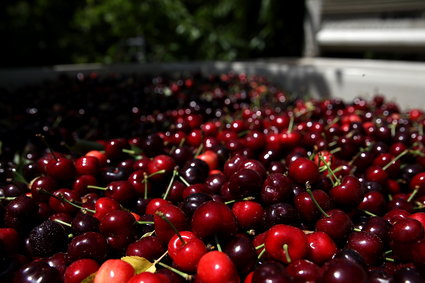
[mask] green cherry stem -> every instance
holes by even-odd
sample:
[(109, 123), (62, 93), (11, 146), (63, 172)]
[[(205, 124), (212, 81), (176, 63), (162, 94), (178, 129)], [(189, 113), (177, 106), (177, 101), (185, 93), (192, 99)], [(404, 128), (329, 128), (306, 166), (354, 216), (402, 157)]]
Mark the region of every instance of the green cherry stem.
[(286, 261), (289, 263), (291, 263), (292, 260), (291, 259), (290, 254), (289, 256), (288, 244), (284, 244), (283, 246), (283, 250), (286, 258)]
[(407, 200), (407, 202), (411, 202), (414, 198), (418, 192), (419, 190), (419, 188), (416, 188), (410, 195)]
[(256, 250), (258, 250), (264, 247), (265, 246), (264, 242), (263, 244), (261, 244), (255, 247)]
[(58, 196), (55, 195), (45, 190), (40, 190), (40, 192), (44, 193), (62, 202), (64, 202), (82, 210), (82, 211), (86, 211), (94, 214), (97, 211), (83, 207), (72, 202), (65, 198), (62, 194), (58, 194)]
[(176, 167), (173, 171), (173, 173), (169, 183), (163, 197), (164, 201), (168, 196), (169, 192), (171, 188), (175, 178), (178, 173), (178, 171)]
[(327, 161), (325, 160), (321, 154), (318, 154), (319, 159), (323, 162), (326, 167), (328, 171), (332, 176), (334, 179), (333, 181), (331, 177), (331, 179), (333, 186), (339, 185), (340, 184), (340, 180), (337, 177)]
[(102, 187), (94, 185), (87, 185), (87, 189), (88, 188), (100, 190), (106, 191), (108, 188), (106, 187)]
[(144, 198), (145, 200), (148, 199), (148, 176), (146, 172), (144, 172), (144, 180), (143, 178), (144, 186)]
[(218, 251), (222, 252), (222, 249), (220, 243), (219, 243), (217, 235), (215, 233), (214, 238), (217, 248)]
[(158, 266), (159, 265), (169, 270), (174, 272), (185, 279), (187, 281), (191, 281), (193, 277), (192, 275), (185, 273), (170, 266), (161, 262), (158, 262)]
[(408, 149), (406, 149), (395, 157), (382, 168), (385, 171), (386, 170), (393, 164), (398, 160), (405, 155), (411, 151)]
[(326, 213), (323, 209), (319, 204), (315, 198), (312, 192), (311, 187), (308, 181), (306, 184), (306, 192), (308, 193), (312, 200), (315, 205), (322, 214), (326, 217), (330, 217), (330, 215)]
[(187, 244), (177, 229), (174, 225), (164, 214), (165, 213), (159, 212), (161, 211), (157, 211), (154, 213), (158, 216), (168, 224), (172, 229), (184, 246), (185, 245)]
[(54, 219), (54, 221), (58, 223), (68, 227), (72, 227), (73, 226), (69, 223), (63, 221), (59, 219)]
[(365, 210), (360, 210), (362, 211), (366, 214), (372, 217), (377, 217), (377, 215), (369, 211)]

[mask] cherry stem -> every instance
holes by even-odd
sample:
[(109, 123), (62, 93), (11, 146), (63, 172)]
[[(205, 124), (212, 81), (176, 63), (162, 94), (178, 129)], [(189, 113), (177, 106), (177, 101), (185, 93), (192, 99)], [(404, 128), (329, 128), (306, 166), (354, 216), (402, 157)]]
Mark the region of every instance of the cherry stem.
[(420, 188), (415, 188), (414, 190), (410, 195), (407, 200), (407, 202), (411, 202), (417, 193), (418, 193), (419, 189)]
[(394, 262), (396, 261), (392, 258), (386, 257), (385, 260), (389, 262)]
[(12, 197), (0, 196), (0, 200), (4, 200), (9, 201), (13, 200), (17, 197)]
[(189, 185), (190, 187), (190, 183), (186, 180), (179, 174), (179, 178), (184, 184), (184, 185), (188, 187)]
[(259, 259), (263, 256), (266, 251), (265, 248), (259, 253), (259, 256), (258, 254), (257, 259)]
[(292, 132), (294, 125), (294, 120), (295, 118), (293, 114), (291, 114), (290, 117), (289, 123), (287, 131), (288, 135), (289, 134)]
[(191, 280), (193, 276), (189, 274), (185, 273), (170, 266), (161, 262), (157, 262), (159, 263), (157, 264), (169, 270), (174, 272), (185, 279), (185, 280), (189, 281)]
[(168, 185), (165, 193), (163, 197), (164, 201), (166, 199), (168, 195), (174, 181), (175, 177), (178, 173), (178, 171), (176, 167), (173, 171), (173, 172), (172, 176)]
[(386, 170), (393, 164), (402, 157), (408, 153), (410, 152), (408, 151), (410, 150), (406, 149), (395, 157), (382, 168), (385, 171)]
[(387, 255), (393, 252), (393, 250), (387, 250), (389, 251), (385, 251), (384, 254), (385, 255)]
[[(164, 169), (157, 171), (149, 175), (148, 174), (148, 178), (152, 177), (152, 176), (160, 174), (163, 174), (167, 171)], [(144, 182), (145, 182), (145, 180), (141, 181)]]
[(369, 211), (365, 210), (360, 210), (362, 211), (366, 214), (373, 217), (377, 217), (377, 215)]
[(312, 192), (311, 187), (309, 183), (310, 182), (306, 182), (306, 192), (308, 193), (312, 200), (315, 205), (322, 214), (326, 217), (330, 217), (330, 215), (326, 213), (323, 209), (319, 204), (315, 198)]
[(246, 197), (240, 200), (231, 200), (224, 202), (226, 205), (234, 203), (238, 201), (254, 200), (255, 198), (256, 197), (249, 196), (247, 197)]
[(287, 263), (291, 263), (292, 260), (291, 259), (290, 254), (289, 256), (288, 244), (284, 244), (283, 246), (283, 250), (286, 258)]
[(195, 158), (200, 155), (200, 154), (202, 151), (204, 147), (204, 145), (202, 142), (199, 147), (197, 149), (194, 155), (195, 157)]
[(154, 224), (154, 222), (152, 221), (136, 221), (137, 224), (142, 224), (140, 225), (147, 224)]
[(256, 250), (258, 250), (264, 247), (265, 246), (264, 242), (263, 244), (261, 244), (255, 247)]
[(353, 228), (353, 231), (357, 232), (361, 232), (362, 230), (358, 228)]
[(53, 221), (57, 222), (58, 223), (68, 227), (72, 227), (73, 226), (69, 223), (63, 221), (59, 219), (54, 219)]
[(222, 249), (220, 243), (219, 243), (217, 235), (215, 233), (214, 238), (218, 251), (222, 252)]
[(102, 187), (94, 185), (87, 185), (87, 188), (90, 188), (100, 190), (106, 191), (108, 188), (106, 187)]
[(58, 158), (57, 158), (49, 144), (47, 142), (44, 135), (40, 134), (36, 134), (36, 137), (40, 138), (49, 150), (53, 158), (57, 161), (58, 161)]
[(319, 159), (323, 162), (326, 167), (328, 171), (332, 176), (335, 180), (335, 181), (331, 179), (331, 180), (333, 184), (333, 186), (339, 185), (340, 184), (340, 180), (337, 177), (332, 169), (328, 163), (323, 157), (321, 154), (318, 154)]
[(153, 266), (154, 265), (158, 264), (168, 253), (168, 250), (166, 250), (160, 257), (153, 262)]
[(61, 194), (60, 194), (57, 196), (43, 189), (39, 191), (50, 196), (57, 199), (58, 200), (62, 202), (64, 202), (70, 204), (70, 205), (80, 209), (83, 211), (85, 211), (90, 212), (94, 214), (97, 211), (83, 207), (72, 202), (67, 199)]
[(341, 151), (342, 150), (341, 147), (337, 147), (337, 148), (331, 150), (330, 153), (333, 154)]
[(186, 242), (185, 241), (175, 226), (164, 214), (165, 213), (159, 212), (161, 211), (157, 211), (154, 213), (158, 216), (168, 224), (172, 229), (184, 246), (185, 244), (186, 246)]
[(144, 199), (146, 200), (148, 197), (148, 176), (146, 172), (144, 172), (144, 180), (143, 178), (144, 186)]

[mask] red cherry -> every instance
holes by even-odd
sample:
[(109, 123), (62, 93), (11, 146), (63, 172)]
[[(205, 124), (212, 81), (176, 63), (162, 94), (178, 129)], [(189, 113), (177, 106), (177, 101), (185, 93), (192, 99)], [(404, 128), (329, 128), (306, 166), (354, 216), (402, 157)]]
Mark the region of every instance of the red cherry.
[(210, 251), (202, 256), (198, 263), (197, 270), (197, 277), (201, 282), (206, 283), (221, 283), (225, 282), (230, 283), (239, 283), (240, 279), (237, 273), (235, 266), (229, 257), (225, 253), (218, 251)]
[(373, 265), (379, 262), (381, 256), (382, 256), (384, 247), (381, 239), (375, 234), (361, 231), (362, 232), (352, 232), (349, 236), (347, 240), (347, 247), (356, 251), (362, 256), (367, 264)]
[(100, 163), (99, 159), (93, 156), (83, 156), (75, 160), (74, 164), (78, 175), (96, 175), (98, 172), (100, 168)]
[(301, 184), (305, 184), (307, 182), (313, 183), (317, 181), (319, 178), (319, 173), (318, 166), (312, 161), (308, 159), (303, 157), (300, 157), (290, 163), (288, 169), (289, 177), (296, 182)]
[(191, 222), (192, 232), (202, 239), (216, 235), (219, 236), (226, 237), (226, 238), (236, 233), (237, 228), (235, 216), (233, 214), (230, 208), (226, 205), (222, 203), (214, 201), (207, 201), (202, 204), (194, 211)]
[(329, 235), (320, 231), (310, 233), (306, 235), (308, 244), (308, 252), (307, 257), (315, 263), (320, 265), (329, 260), (335, 255), (337, 251), (337, 247), (335, 243)]
[(91, 259), (80, 259), (71, 263), (66, 269), (64, 275), (64, 283), (80, 283), (86, 278), (93, 273), (94, 273), (99, 269), (99, 265), (95, 260)]
[(63, 157), (59, 157), (55, 160), (53, 160), (48, 163), (46, 169), (47, 175), (52, 177), (53, 178), (58, 181), (66, 181), (70, 180), (74, 177), (76, 173), (76, 169), (73, 161), (67, 158)]
[(155, 232), (158, 238), (165, 243), (168, 243), (171, 238), (175, 235), (175, 230), (180, 231), (185, 230), (187, 223), (186, 216), (182, 210), (178, 207), (172, 204), (168, 204), (160, 207), (155, 211), (154, 220)]
[(364, 195), (361, 185), (360, 181), (356, 177), (352, 176), (345, 176), (342, 180), (341, 184), (334, 187), (329, 192), (332, 199), (337, 205), (344, 209), (348, 209), (356, 207), (362, 202)]
[(156, 173), (163, 170), (166, 172), (164, 174), (157, 174), (150, 177), (155, 180), (159, 180), (163, 179), (162, 175), (167, 175), (171, 173), (176, 165), (174, 161), (170, 156), (166, 155), (157, 155), (152, 159), (150, 163), (148, 163), (148, 171), (149, 175)]
[(304, 259), (300, 259), (292, 262), (287, 266), (286, 270), (288, 274), (292, 277), (293, 281), (294, 282), (298, 283), (311, 282), (318, 282), (321, 274), (319, 266), (312, 262)]
[(160, 257), (164, 252), (165, 250), (164, 246), (161, 240), (160, 240), (155, 236), (146, 236), (134, 242), (129, 244), (126, 250), (126, 256), (137, 256), (145, 258), (150, 261), (153, 261)]
[(88, 157), (93, 157), (97, 158), (99, 162), (99, 166), (102, 167), (106, 164), (107, 160), (107, 158), (103, 152), (96, 150), (91, 150), (84, 155)]
[(207, 251), (205, 244), (193, 233), (189, 231), (181, 231), (178, 235), (174, 235), (170, 240), (168, 244), (168, 253), (171, 258), (176, 266), (181, 270), (188, 272), (195, 272), (198, 263), (200, 259)]
[(247, 201), (243, 201), (235, 202), (232, 207), (232, 211), (235, 216), (240, 227), (244, 229), (252, 229), (256, 227), (261, 223), (264, 212), (264, 210), (261, 204), (257, 202), (253, 201), (245, 200)]
[(411, 243), (419, 240), (423, 238), (425, 233), (424, 232), (424, 228), (421, 222), (413, 218), (407, 217), (408, 218), (401, 219), (394, 224), (391, 228), (389, 232), (390, 234), (390, 238), (394, 241), (400, 243)]
[(145, 272), (143, 272), (133, 276), (127, 283), (169, 283), (171, 282), (169, 278), (165, 275), (157, 273)]
[(94, 280), (94, 283), (103, 283), (107, 282), (122, 283), (127, 283), (134, 275), (134, 268), (128, 263), (122, 260), (118, 259), (109, 259), (102, 264), (96, 273)]
[(111, 211), (116, 210), (121, 208), (120, 204), (118, 202), (111, 198), (107, 197), (102, 197), (98, 199), (97, 198), (95, 205), (95, 212), (94, 217), (95, 217), (100, 220), (102, 219), (104, 215)]
[(304, 233), (301, 229), (291, 226), (283, 224), (277, 224), (268, 230), (267, 235), (265, 241), (265, 248), (268, 253), (275, 259), (279, 260), (287, 264), (294, 260), (303, 258), (307, 255), (308, 249), (308, 244), (307, 239)]

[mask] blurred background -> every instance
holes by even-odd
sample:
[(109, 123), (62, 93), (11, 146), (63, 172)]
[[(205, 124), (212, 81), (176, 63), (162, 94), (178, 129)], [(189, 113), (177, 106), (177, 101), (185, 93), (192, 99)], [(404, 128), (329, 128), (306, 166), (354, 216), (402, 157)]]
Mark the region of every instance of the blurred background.
[(149, 0), (138, 1), (116, 0), (78, 0), (68, 1), (46, 0), (2, 0), (0, 11), (0, 29), (2, 40), (0, 56), (1, 67), (38, 66), (78, 63), (108, 63), (189, 61), (198, 60), (229, 60), (254, 58), (259, 57), (302, 56), (304, 36), (303, 27), (305, 8), (305, 1), (257, 0)]
[(148, 0), (138, 1), (116, 0), (79, 0), (67, 1), (45, 0), (2, 0), (0, 11), (0, 32), (2, 40), (0, 47), (0, 67), (45, 66), (60, 64), (154, 62), (229, 60), (243, 60), (276, 57), (322, 57), (388, 59), (425, 61), (425, 0), (419, 0), (214, 0)]

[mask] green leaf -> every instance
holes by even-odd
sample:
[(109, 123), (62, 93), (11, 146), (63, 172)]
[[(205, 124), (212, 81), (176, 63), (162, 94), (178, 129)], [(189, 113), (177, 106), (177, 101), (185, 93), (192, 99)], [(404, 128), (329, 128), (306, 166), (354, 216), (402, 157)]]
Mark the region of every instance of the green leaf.
[(95, 275), (96, 277), (96, 272), (91, 274), (83, 280), (82, 279), (81, 283), (93, 283), (94, 281)]
[(142, 257), (136, 256), (125, 256), (120, 259), (132, 265), (134, 269), (136, 274), (139, 274), (143, 272), (149, 272), (153, 273), (157, 270), (156, 269), (155, 265), (146, 259)]

